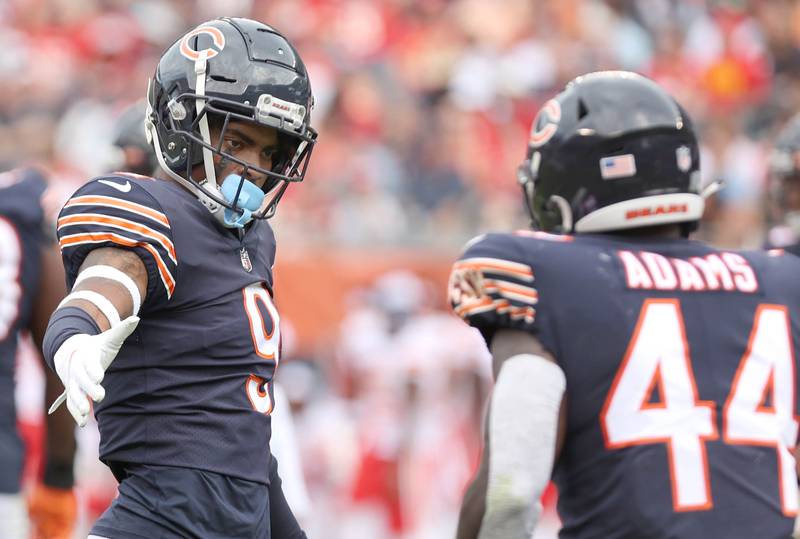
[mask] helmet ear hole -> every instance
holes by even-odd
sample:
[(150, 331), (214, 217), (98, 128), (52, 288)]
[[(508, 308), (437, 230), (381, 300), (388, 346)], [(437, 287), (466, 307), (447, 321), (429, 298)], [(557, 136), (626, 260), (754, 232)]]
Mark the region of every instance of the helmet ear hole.
[(577, 117), (579, 121), (584, 119), (589, 113), (588, 108), (586, 105), (585, 101), (583, 99), (579, 99), (578, 102), (578, 110)]
[(185, 137), (179, 133), (168, 133), (161, 142), (163, 155), (167, 164), (175, 171), (186, 165), (188, 143)]

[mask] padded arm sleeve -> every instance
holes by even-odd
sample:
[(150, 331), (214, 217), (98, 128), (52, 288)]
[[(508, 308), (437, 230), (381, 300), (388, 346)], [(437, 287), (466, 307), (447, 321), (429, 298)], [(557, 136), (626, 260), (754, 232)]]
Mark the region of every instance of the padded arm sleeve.
[(521, 354), (509, 358), (504, 361), (493, 392), (489, 415), (489, 466), (485, 513), (478, 539), (529, 539), (534, 529), (540, 512), (539, 501), (550, 479), (555, 456), (559, 411), (566, 385), (565, 375), (558, 365), (541, 357), (529, 354)]

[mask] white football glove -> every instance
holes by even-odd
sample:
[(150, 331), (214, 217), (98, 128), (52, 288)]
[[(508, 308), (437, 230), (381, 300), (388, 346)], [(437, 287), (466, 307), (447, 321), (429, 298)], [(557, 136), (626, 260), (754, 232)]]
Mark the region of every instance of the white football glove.
[(51, 413), (66, 400), (68, 409), (78, 425), (82, 428), (87, 423), (90, 412), (89, 398), (96, 402), (102, 401), (105, 395), (105, 391), (101, 384), (105, 372), (116, 356), (125, 340), (134, 330), (139, 322), (139, 318), (131, 315), (114, 327), (94, 336), (83, 334), (73, 335), (62, 344), (54, 356), (55, 369), (65, 388), (64, 393), (54, 402), (49, 411)]

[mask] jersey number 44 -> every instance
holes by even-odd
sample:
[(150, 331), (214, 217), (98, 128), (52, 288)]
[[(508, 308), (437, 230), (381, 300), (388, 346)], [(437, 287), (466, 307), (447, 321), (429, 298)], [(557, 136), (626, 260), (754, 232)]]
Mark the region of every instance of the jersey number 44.
[[(613, 382), (600, 415), (600, 422), (607, 448), (611, 450), (638, 445), (664, 443), (667, 447), (674, 511), (708, 510), (713, 506), (705, 441), (719, 439), (715, 402), (699, 400), (680, 303), (677, 299), (649, 299), (644, 302), (633, 336)], [(778, 462), (780, 499), (784, 514), (793, 517), (798, 513), (798, 493), (793, 450), (797, 440), (798, 422), (795, 417), (795, 366), (788, 311), (784, 305), (760, 304), (756, 311), (746, 350), (741, 359), (722, 410), (722, 439), (726, 444), (775, 447)], [(650, 397), (657, 389), (661, 398), (655, 404)]]

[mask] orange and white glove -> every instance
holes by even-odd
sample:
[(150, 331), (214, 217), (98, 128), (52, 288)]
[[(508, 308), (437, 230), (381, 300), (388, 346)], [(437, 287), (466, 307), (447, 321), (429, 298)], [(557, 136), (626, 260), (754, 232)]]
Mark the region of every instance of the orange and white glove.
[(28, 499), (28, 509), (31, 526), (31, 539), (72, 539), (77, 517), (77, 504), (74, 490), (56, 488), (40, 483), (35, 486)]

